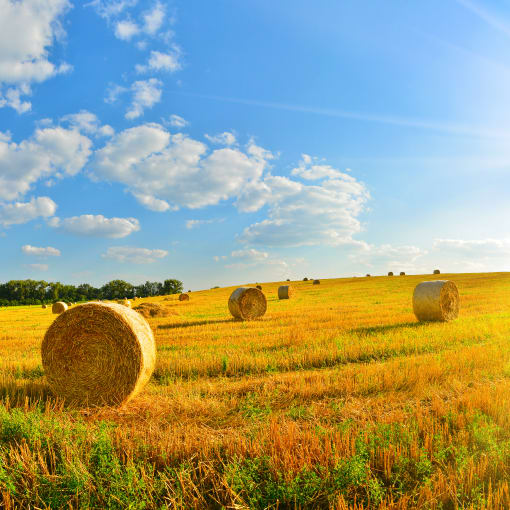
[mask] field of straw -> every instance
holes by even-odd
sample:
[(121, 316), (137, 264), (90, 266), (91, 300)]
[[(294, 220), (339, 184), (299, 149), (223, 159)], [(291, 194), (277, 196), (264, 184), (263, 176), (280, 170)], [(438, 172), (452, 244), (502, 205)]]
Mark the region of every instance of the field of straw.
[(227, 303), (233, 288), (191, 292), (189, 301), (179, 301), (178, 295), (137, 301), (157, 303), (165, 307), (167, 314), (147, 318), (154, 332), (157, 346), (156, 369), (146, 389), (123, 408), (74, 409), (55, 399), (49, 392), (41, 362), (40, 347), (45, 332), (56, 316), (39, 306), (0, 309), (0, 508), (229, 508), (442, 509), (473, 508), (508, 509), (510, 505), (510, 273), (440, 275), (457, 283), (461, 302), (458, 320), (446, 323), (417, 323), (412, 310), (412, 296), (415, 285), (434, 276), (377, 277), (293, 282), (295, 292), (291, 299), (278, 300), (278, 283), (263, 283), (268, 310), (262, 319), (244, 322), (232, 320)]

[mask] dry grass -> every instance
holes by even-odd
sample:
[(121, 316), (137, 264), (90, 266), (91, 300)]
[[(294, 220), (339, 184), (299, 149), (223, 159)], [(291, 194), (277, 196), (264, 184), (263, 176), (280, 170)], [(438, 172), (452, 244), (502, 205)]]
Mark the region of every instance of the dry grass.
[[(263, 508), (269, 500), (280, 508), (328, 507), (337, 509), (478, 508), (509, 508), (510, 462), (510, 274), (443, 275), (458, 285), (461, 303), (458, 320), (446, 323), (417, 323), (412, 311), (412, 289), (427, 276), (381, 277), (323, 280), (318, 287), (301, 281), (291, 283), (297, 292), (291, 300), (278, 300), (280, 282), (263, 284), (268, 306), (263, 319), (240, 323), (231, 317), (226, 303), (234, 288), (197, 291), (190, 302), (180, 303), (177, 296), (149, 299), (149, 303), (162, 304), (179, 315), (148, 318), (156, 337), (158, 358), (154, 375), (145, 391), (121, 409), (104, 408), (77, 414), (51, 397), (41, 366), (40, 345), (46, 329), (55, 318), (39, 307), (19, 307), (0, 310), (0, 396), (6, 409), (20, 407), (25, 417), (39, 409), (61, 429), (74, 431), (79, 422), (87, 435), (77, 458), (71, 439), (61, 441), (62, 456), (77, 466), (85, 465), (103, 422), (116, 424), (111, 436), (123, 466), (140, 459), (146, 469), (137, 476), (144, 482), (146, 507), (172, 506), (179, 508)], [(52, 458), (41, 442), (7, 442), (0, 440), (0, 461), (23, 472), (27, 486), (15, 493), (8, 492), (0, 468), (0, 493), (5, 507), (26, 506), (28, 493), (34, 506), (44, 507), (41, 485), (28, 486), (30, 480), (40, 480), (39, 471), (55, 473)], [(66, 506), (78, 507), (81, 500), (71, 490)], [(94, 494), (97, 477), (82, 493)]]

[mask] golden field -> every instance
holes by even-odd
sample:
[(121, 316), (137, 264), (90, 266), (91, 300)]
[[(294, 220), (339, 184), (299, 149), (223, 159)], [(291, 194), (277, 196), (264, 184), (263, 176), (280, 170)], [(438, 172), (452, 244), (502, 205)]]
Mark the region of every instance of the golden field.
[[(403, 509), (510, 508), (510, 273), (378, 277), (322, 280), (320, 285), (291, 281), (296, 293), (290, 300), (277, 300), (278, 282), (261, 284), (269, 305), (264, 318), (246, 323), (232, 320), (226, 303), (234, 287), (192, 292), (188, 302), (178, 302), (178, 296), (142, 299), (135, 302), (157, 302), (168, 308), (170, 316), (148, 319), (156, 337), (158, 357), (154, 375), (143, 393), (121, 409), (71, 409), (52, 397), (45, 382), (40, 355), (41, 338), (56, 316), (40, 307), (16, 307), (0, 309), (0, 508), (366, 508)], [(412, 292), (418, 282), (434, 279), (451, 279), (458, 285), (461, 301), (459, 319), (449, 323), (417, 323), (412, 311)]]

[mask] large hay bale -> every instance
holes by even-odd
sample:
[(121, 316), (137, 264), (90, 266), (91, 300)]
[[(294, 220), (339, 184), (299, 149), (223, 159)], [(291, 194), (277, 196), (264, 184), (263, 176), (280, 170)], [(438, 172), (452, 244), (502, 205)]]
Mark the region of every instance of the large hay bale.
[(281, 299), (290, 299), (294, 292), (292, 287), (289, 285), (283, 285), (278, 288), (278, 298)]
[(52, 313), (56, 314), (60, 314), (64, 312), (68, 309), (68, 305), (64, 302), (55, 302), (52, 306)]
[(415, 287), (413, 295), (413, 309), (416, 316), (419, 321), (449, 321), (454, 319), (458, 316), (459, 308), (459, 295), (457, 287), (454, 282), (446, 280), (439, 280), (435, 281), (430, 281), (422, 282)]
[(435, 269), (433, 272), (433, 274), (440, 274), (440, 270), (439, 269)]
[(179, 301), (189, 301), (189, 299), (190, 299), (188, 294), (183, 293), (179, 295)]
[(267, 307), (267, 303), (265, 295), (259, 289), (251, 287), (240, 287), (233, 292), (230, 297), (228, 302), (228, 306), (231, 313), (235, 318), (246, 320), (255, 319), (261, 317), (265, 314)]
[(122, 305), (91, 302), (73, 308), (59, 316), (48, 329), (44, 337), (41, 348), (43, 366), (49, 384), (55, 394), (72, 404), (83, 405), (119, 405), (125, 403), (139, 393), (148, 381), (154, 369), (156, 353), (154, 338), (152, 331), (146, 320), (136, 312)]
[(400, 271), (400, 276), (404, 276), (406, 273), (402, 271), (401, 273)]
[(313, 285), (318, 285), (320, 284), (320, 280), (316, 279), (313, 281)]
[(390, 271), (389, 273), (388, 271), (388, 276), (394, 276), (394, 273)]

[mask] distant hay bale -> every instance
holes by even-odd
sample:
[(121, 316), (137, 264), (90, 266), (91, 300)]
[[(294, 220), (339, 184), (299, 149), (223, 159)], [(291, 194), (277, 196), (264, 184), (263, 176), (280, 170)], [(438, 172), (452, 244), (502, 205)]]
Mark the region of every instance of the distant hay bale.
[(318, 285), (320, 284), (320, 280), (316, 279), (313, 281), (313, 285)]
[(440, 270), (439, 269), (435, 269), (433, 272), (433, 274), (440, 274)]
[(262, 290), (262, 286), (260, 285), (256, 285), (256, 288), (260, 290)]
[(191, 290), (186, 291), (189, 293), (191, 293)]
[(283, 285), (278, 288), (278, 298), (281, 299), (290, 299), (294, 292), (292, 287), (289, 285)]
[(168, 309), (156, 303), (143, 302), (133, 308), (135, 310), (146, 318), (151, 317), (164, 317), (169, 315)]
[(371, 275), (370, 274), (366, 274), (366, 277), (370, 277)]
[(303, 281), (308, 281), (308, 279), (306, 276), (304, 279), (303, 277)]
[(42, 306), (43, 309), (46, 309), (47, 307), (46, 303), (45, 305), (44, 303)]
[(401, 273), (400, 271), (400, 276), (404, 276), (406, 273), (402, 271)]
[(454, 319), (458, 316), (459, 308), (459, 295), (457, 287), (454, 282), (446, 280), (430, 281), (422, 282), (415, 287), (413, 295), (413, 310), (416, 316), (419, 321), (449, 321)]
[(55, 302), (52, 306), (52, 313), (56, 314), (60, 314), (64, 312), (68, 309), (68, 305), (64, 302)]
[(388, 276), (394, 276), (394, 273), (390, 271), (389, 273), (388, 271)]
[(73, 404), (89, 406), (104, 405), (120, 405), (128, 401), (141, 391), (149, 379), (154, 369), (156, 354), (155, 344), (152, 331), (146, 320), (138, 313), (122, 305), (91, 302), (73, 308), (59, 316), (47, 330), (41, 346), (42, 361), (47, 380), (55, 395)]
[(288, 279), (285, 281), (289, 282), (292, 280)]
[(178, 301), (189, 301), (189, 299), (190, 299), (188, 294), (182, 293), (183, 294), (180, 294), (178, 299), (180, 300)]
[(259, 289), (251, 287), (239, 287), (231, 295), (228, 302), (228, 306), (231, 313), (235, 318), (246, 320), (255, 319), (261, 317), (265, 314), (267, 307), (267, 303), (265, 295)]

